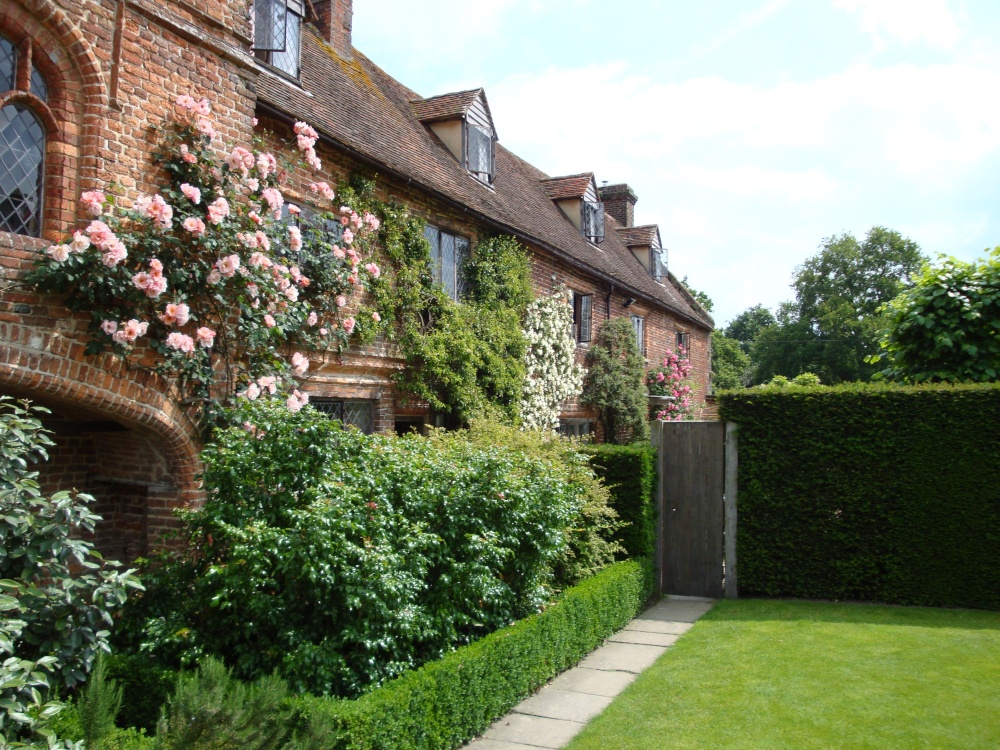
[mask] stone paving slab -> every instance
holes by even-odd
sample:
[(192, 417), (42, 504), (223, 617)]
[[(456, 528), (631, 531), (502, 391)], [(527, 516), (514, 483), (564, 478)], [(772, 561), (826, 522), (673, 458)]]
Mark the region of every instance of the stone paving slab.
[(515, 707), (513, 711), (517, 713), (555, 719), (585, 723), (592, 719), (611, 703), (615, 696), (602, 696), (555, 689), (551, 685), (544, 688)]
[(493, 724), (484, 734), (484, 738), (545, 748), (561, 748), (571, 740), (585, 725), (584, 723), (546, 718), (521, 714), (509, 714)]
[(623, 630), (610, 637), (608, 642), (619, 643), (626, 643), (643, 645), (667, 647), (673, 645), (680, 635), (661, 633), (654, 633), (642, 631), (637, 631)]
[(652, 665), (666, 649), (665, 647), (620, 643), (606, 643), (581, 661), (579, 666), (587, 668), (638, 673)]
[(651, 608), (637, 618), (643, 620), (653, 620), (694, 623), (710, 609), (710, 605), (701, 605), (692, 603), (691, 605), (678, 606), (658, 605)]
[(550, 687), (560, 690), (569, 691), (581, 694), (588, 694), (600, 696), (615, 697), (636, 678), (636, 674), (629, 672), (616, 672), (579, 667), (564, 672), (550, 683)]
[(694, 623), (653, 620), (647, 620), (638, 618), (631, 621), (624, 629), (626, 631), (632, 631), (681, 635), (691, 628)]
[(520, 743), (513, 743), (504, 741), (500, 741), (481, 737), (471, 742), (467, 747), (471, 750), (532, 750), (539, 746), (533, 746)]

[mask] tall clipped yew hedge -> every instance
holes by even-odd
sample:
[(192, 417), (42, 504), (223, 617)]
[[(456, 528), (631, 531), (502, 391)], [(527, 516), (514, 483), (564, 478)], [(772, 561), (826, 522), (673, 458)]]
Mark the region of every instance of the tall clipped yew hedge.
[(652, 557), (655, 551), (656, 537), (656, 509), (653, 494), (656, 480), (655, 467), (656, 450), (648, 444), (636, 444), (625, 446), (604, 444), (587, 446), (584, 452), (591, 456), (591, 466), (611, 491), (613, 507), (624, 524), (616, 533), (615, 540), (621, 543), (627, 558)]
[(738, 557), (741, 594), (865, 600), (905, 604), (1000, 609), (1000, 396), (1000, 384), (985, 385), (898, 387), (870, 385), (722, 393), (718, 398), (721, 417), (739, 424)]

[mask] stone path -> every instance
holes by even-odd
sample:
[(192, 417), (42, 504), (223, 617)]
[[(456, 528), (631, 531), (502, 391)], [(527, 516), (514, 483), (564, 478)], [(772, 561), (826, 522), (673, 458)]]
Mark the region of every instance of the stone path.
[(642, 671), (653, 664), (657, 658), (713, 606), (713, 600), (693, 597), (670, 596), (641, 614), (575, 667), (563, 673), (496, 722), (479, 738), (464, 746), (470, 750), (528, 750), (563, 748), (592, 719), (600, 713)]

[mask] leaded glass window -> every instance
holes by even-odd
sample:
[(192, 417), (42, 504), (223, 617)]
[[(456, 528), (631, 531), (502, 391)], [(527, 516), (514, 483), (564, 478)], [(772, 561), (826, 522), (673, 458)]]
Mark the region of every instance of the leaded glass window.
[(646, 351), (644, 329), (644, 317), (633, 315), (631, 317), (631, 321), (635, 335), (637, 347), (640, 353), (645, 357)]
[(346, 426), (353, 426), (365, 434), (372, 434), (374, 428), (373, 401), (363, 400), (311, 399), (310, 404), (316, 409), (334, 419), (341, 421)]
[(583, 204), (583, 213), (582, 217), (583, 229), (583, 234), (592, 242), (599, 245), (604, 239), (605, 232), (604, 221), (604, 204), (601, 202), (593, 202), (585, 201)]
[(469, 123), (466, 130), (467, 154), (468, 170), (478, 179), (489, 184), (493, 182), (494, 170), (494, 141), (492, 135), (479, 127)]
[(470, 243), (467, 238), (443, 231), (431, 225), (425, 225), (424, 235), (430, 244), (432, 265), (435, 280), (440, 283), (451, 298), (457, 301), (463, 298), (466, 292), (466, 284), (464, 274), (464, 267), (470, 251)]
[(292, 77), (298, 78), (300, 62), (301, 24), (303, 5), (301, 0), (254, 0), (254, 53), (257, 58)]
[(37, 68), (33, 68), (31, 73), (30, 82), (30, 91), (43, 101), (47, 101), (48, 87), (47, 83), (44, 77)]
[(17, 57), (17, 51), (13, 44), (5, 38), (0, 37), (0, 92), (15, 89)]
[(41, 233), (42, 196), (45, 146), (45, 131), (35, 114), (27, 107), (19, 103), (12, 103), (0, 109), (0, 230), (38, 237)]
[(593, 295), (573, 292), (573, 332), (575, 341), (579, 343), (587, 343), (591, 341), (592, 316), (592, 305)]

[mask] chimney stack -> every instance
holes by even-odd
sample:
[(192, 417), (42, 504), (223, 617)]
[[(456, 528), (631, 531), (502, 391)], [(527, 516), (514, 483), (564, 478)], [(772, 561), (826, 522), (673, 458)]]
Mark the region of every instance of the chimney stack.
[(316, 25), (321, 35), (341, 57), (348, 60), (352, 59), (352, 27), (353, 5), (352, 0), (315, 0), (312, 4), (316, 17)]
[(636, 195), (627, 184), (608, 185), (600, 187), (598, 192), (601, 200), (604, 204), (605, 212), (609, 214), (623, 227), (629, 228), (634, 226), (634, 206), (638, 199)]

